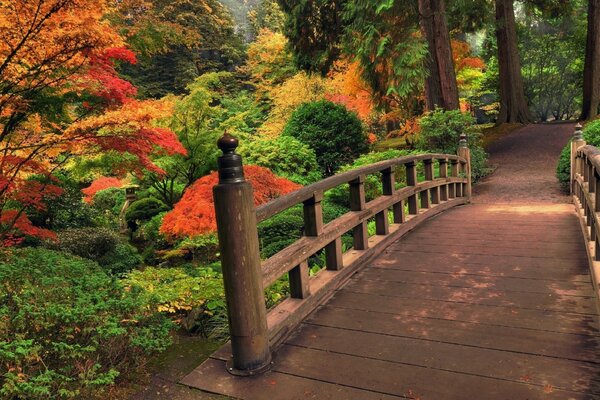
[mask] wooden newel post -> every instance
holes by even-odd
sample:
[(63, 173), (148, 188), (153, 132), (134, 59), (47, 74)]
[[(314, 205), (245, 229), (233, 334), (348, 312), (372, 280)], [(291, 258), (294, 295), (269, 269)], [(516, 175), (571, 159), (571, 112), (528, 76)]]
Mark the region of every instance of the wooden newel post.
[(470, 150), (467, 143), (467, 136), (461, 133), (460, 138), (458, 151), (458, 155), (466, 160), (466, 164), (464, 164), (464, 172), (466, 176), (467, 180), (465, 187), (463, 187), (462, 195), (466, 197), (468, 202), (470, 202), (472, 197), (472, 180), (471, 163)]
[(574, 194), (575, 188), (575, 175), (577, 171), (576, 158), (577, 149), (580, 147), (585, 145), (586, 143), (582, 136), (582, 125), (578, 123), (575, 128), (575, 132), (573, 138), (571, 142), (570, 173), (570, 190), (571, 194)]
[(213, 188), (213, 192), (227, 308), (232, 350), (232, 357), (227, 364), (228, 371), (235, 375), (248, 376), (266, 371), (271, 366), (271, 360), (262, 277), (256, 217), (252, 186), (244, 178), (241, 156), (235, 153), (239, 140), (226, 133), (216, 143), (224, 154), (218, 158), (219, 176), (219, 184)]

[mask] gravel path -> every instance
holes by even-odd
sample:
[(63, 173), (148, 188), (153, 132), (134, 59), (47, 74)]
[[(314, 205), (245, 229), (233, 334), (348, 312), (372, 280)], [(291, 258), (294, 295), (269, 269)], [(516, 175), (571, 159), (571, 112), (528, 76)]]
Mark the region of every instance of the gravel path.
[(574, 132), (575, 123), (558, 123), (556, 124), (544, 124), (528, 125), (514, 131), (491, 144), (488, 150), (490, 157), (488, 162), (497, 169), (492, 174), (473, 187), (473, 203), (569, 203), (569, 198), (561, 189), (555, 174), (556, 166), (560, 152)]

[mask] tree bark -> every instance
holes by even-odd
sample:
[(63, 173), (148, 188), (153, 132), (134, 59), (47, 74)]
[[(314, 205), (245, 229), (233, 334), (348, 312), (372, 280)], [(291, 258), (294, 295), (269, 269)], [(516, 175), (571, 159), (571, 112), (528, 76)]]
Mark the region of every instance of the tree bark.
[(521, 72), (521, 64), (517, 44), (516, 27), (513, 4), (513, 0), (496, 0), (496, 33), (498, 52), (499, 74), (500, 106), (500, 112), (498, 117), (497, 124), (506, 123), (530, 123), (532, 119), (524, 93), (524, 87)]
[(433, 110), (437, 106), (447, 110), (459, 109), (459, 99), (449, 34), (448, 29), (445, 12), (445, 0), (419, 0), (420, 26), (428, 44), (430, 57), (428, 66), (430, 73), (425, 83), (426, 99), (426, 106), (428, 110)]
[(585, 120), (590, 119), (594, 119), (598, 114), (598, 109), (600, 105), (600, 10), (600, 0), (588, 0), (588, 22), (586, 46), (584, 69), (583, 94), (583, 99), (581, 119)]

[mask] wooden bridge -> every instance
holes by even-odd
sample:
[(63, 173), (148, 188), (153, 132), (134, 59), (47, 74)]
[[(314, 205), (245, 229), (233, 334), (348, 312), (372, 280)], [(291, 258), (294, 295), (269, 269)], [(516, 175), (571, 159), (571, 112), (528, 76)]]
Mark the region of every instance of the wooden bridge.
[[(220, 161), (221, 184), (214, 188), (232, 340), (181, 381), (184, 385), (241, 399), (548, 399), (600, 399), (600, 345), (596, 304), (598, 291), (596, 274), (600, 271), (600, 195), (600, 150), (585, 144), (578, 130), (572, 142), (572, 204), (484, 203), (471, 202), (470, 156), (463, 137), (457, 155), (429, 154), (386, 161), (337, 175), (278, 199), (254, 210), (250, 186), (242, 180), (241, 159), (235, 153), (236, 140), (225, 136), (219, 143), (224, 153)], [(268, 260), (260, 261), (256, 223), (298, 204), (304, 204), (305, 236)], [(348, 182), (351, 208), (342, 216), (324, 225), (322, 214), (323, 192)], [(271, 310), (266, 311), (262, 289), (288, 274), (292, 296)], [(374, 199), (365, 198), (366, 177), (375, 175), (382, 180), (382, 195)], [(324, 250), (327, 268), (309, 277), (309, 259)], [(354, 246), (343, 253), (341, 237), (351, 231)], [(369, 236), (368, 225), (374, 219), (376, 234)]]

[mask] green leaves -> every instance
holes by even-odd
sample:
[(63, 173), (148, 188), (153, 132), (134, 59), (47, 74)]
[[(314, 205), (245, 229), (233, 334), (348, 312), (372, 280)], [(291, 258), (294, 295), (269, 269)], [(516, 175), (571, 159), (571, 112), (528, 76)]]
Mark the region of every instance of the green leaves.
[(391, 9), (394, 4), (394, 0), (387, 0), (385, 1), (381, 1), (379, 5), (377, 6), (376, 10), (376, 14), (380, 14), (384, 11)]
[(95, 262), (44, 249), (23, 248), (0, 254), (0, 377), (0, 397), (36, 399), (86, 397), (103, 392), (101, 387), (113, 384), (117, 377), (142, 361), (147, 354), (164, 349), (170, 342), (169, 331), (173, 324), (166, 319), (148, 312), (140, 298), (135, 292), (127, 290), (117, 280), (102, 272)]

